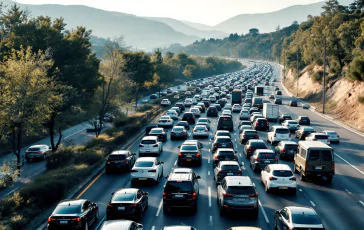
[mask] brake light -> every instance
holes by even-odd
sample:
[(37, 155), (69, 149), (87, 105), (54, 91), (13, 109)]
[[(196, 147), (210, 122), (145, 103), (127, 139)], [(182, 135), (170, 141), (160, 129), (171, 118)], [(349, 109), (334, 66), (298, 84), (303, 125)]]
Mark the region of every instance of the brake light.
[(256, 122), (255, 125), (258, 126), (259, 124), (259, 122)]
[(269, 122), (267, 122), (266, 125), (269, 126)]
[(278, 158), (273, 159), (277, 162), (278, 162)]
[(335, 166), (333, 164), (332, 169), (333, 173), (335, 170)]
[(259, 136), (257, 135), (254, 137), (259, 139)]
[(249, 146), (248, 151), (252, 151), (252, 149), (254, 148), (250, 147)]
[(269, 180), (277, 180), (277, 178), (271, 176), (270, 178), (269, 176)]
[(25, 152), (25, 154), (29, 154), (29, 152)]
[(214, 146), (217, 147), (218, 145), (218, 143), (214, 143)]
[(166, 194), (167, 193), (163, 192), (163, 199), (166, 199)]
[(258, 193), (254, 193), (256, 194), (249, 194), (248, 197), (258, 197)]
[(192, 197), (193, 200), (195, 200), (197, 196), (196, 192), (193, 192)]
[(79, 217), (77, 218), (75, 218), (71, 219), (71, 220), (79, 222), (81, 221), (81, 218)]
[(171, 122), (171, 120), (168, 120), (168, 122)]
[(180, 153), (179, 151), (178, 156), (181, 157), (182, 155), (181, 151)]
[(288, 180), (291, 180), (296, 181), (296, 177), (293, 177)]
[(131, 170), (131, 172), (138, 172), (138, 170)]
[(302, 134), (305, 134), (305, 131), (302, 131)]
[(218, 160), (218, 156), (216, 154), (214, 157), (214, 160)]
[(194, 156), (199, 157), (200, 157), (200, 155), (202, 154), (198, 153)]
[(181, 132), (181, 134), (185, 134), (185, 132)]
[(48, 222), (56, 221), (56, 219), (51, 217), (49, 217), (48, 220)]
[(148, 170), (148, 172), (156, 172), (156, 169), (152, 169), (154, 170)]
[(235, 195), (234, 194), (230, 194), (226, 192), (223, 192), (223, 196), (226, 197), (234, 197)]
[(314, 138), (311, 140), (315, 141), (318, 139)]
[(155, 144), (151, 147), (158, 147), (158, 144)]
[(327, 141), (330, 142), (329, 138)]
[(256, 158), (255, 161), (261, 161), (263, 159), (259, 158)]
[(280, 151), (283, 153), (287, 152), (286, 151), (284, 148)]
[(276, 133), (274, 133), (274, 137), (276, 137)]
[(225, 173), (227, 171), (221, 170), (219, 170), (218, 173)]
[(137, 207), (137, 204), (130, 204), (129, 206), (133, 207)]

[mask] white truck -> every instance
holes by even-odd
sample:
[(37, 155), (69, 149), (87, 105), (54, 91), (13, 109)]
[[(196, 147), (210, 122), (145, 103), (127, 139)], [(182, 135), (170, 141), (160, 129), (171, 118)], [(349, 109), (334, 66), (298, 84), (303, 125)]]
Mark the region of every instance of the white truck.
[(185, 84), (181, 84), (183, 85), (179, 85), (177, 88), (178, 92), (186, 92), (187, 90), (187, 85)]
[(274, 104), (264, 103), (263, 106), (263, 116), (269, 121), (277, 121), (280, 115), (279, 112), (279, 105)]

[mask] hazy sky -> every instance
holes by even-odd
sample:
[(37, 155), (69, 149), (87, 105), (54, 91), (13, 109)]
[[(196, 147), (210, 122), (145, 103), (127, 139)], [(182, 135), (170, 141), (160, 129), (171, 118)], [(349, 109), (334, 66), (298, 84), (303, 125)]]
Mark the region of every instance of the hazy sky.
[(162, 17), (167, 17), (201, 23), (211, 25), (217, 24), (233, 16), (244, 13), (259, 13), (275, 11), (292, 5), (307, 4), (323, 1), (321, 0), (16, 0), (20, 3), (31, 4), (48, 4), (79, 5), (85, 5), (97, 8), (111, 11), (115, 11), (143, 16)]

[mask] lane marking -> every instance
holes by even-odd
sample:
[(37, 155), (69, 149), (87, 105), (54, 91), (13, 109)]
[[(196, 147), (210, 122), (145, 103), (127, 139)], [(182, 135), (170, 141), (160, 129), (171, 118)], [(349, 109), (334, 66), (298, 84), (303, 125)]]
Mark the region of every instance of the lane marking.
[(208, 191), (209, 203), (209, 207), (213, 206), (212, 205), (211, 198), (211, 187), (208, 187)]
[(156, 217), (158, 217), (160, 213), (163, 203), (163, 199), (162, 199), (159, 205), (156, 215)]
[(88, 186), (83, 190), (82, 189), (81, 193), (75, 198), (78, 199), (92, 186), (105, 172), (105, 170), (103, 170)]
[(209, 225), (211, 225), (212, 227), (213, 221), (212, 216), (209, 216)]
[(208, 149), (208, 152), (210, 152), (210, 149)]
[(346, 192), (350, 194), (352, 194), (349, 190), (345, 189)]
[(258, 200), (259, 207), (260, 207), (266, 222), (267, 223), (269, 224), (269, 220), (266, 214), (262, 204), (261, 203), (259, 199)]
[(239, 153), (239, 156), (242, 157), (241, 153)]
[(5, 197), (19, 189), (19, 187), (16, 188), (12, 190), (3, 196)]
[(208, 171), (208, 175), (210, 175), (210, 171)]
[(360, 201), (359, 202), (364, 206), (364, 202)]
[(104, 220), (105, 222), (106, 216), (104, 216), (96, 227), (95, 229), (98, 230), (101, 226), (102, 223), (103, 225)]
[(336, 153), (334, 151), (334, 154), (349, 165), (359, 172), (364, 175), (364, 172), (363, 172), (359, 169), (353, 165), (343, 158)]
[(174, 163), (175, 166), (177, 163), (177, 159)]
[(210, 163), (210, 157), (208, 157), (208, 163)]
[(314, 208), (316, 206), (313, 201), (310, 201), (310, 202)]
[(154, 230), (155, 228), (155, 226), (152, 226), (151, 230)]
[(83, 129), (82, 129), (78, 131), (63, 138), (62, 140), (64, 140), (76, 134), (81, 132), (82, 131), (83, 131), (87, 129), (85, 128)]

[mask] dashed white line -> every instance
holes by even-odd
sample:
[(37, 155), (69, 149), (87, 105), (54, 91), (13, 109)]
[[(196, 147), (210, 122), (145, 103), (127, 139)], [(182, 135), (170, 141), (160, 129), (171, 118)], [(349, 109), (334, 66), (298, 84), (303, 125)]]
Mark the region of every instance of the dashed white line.
[(212, 227), (213, 221), (212, 220), (212, 216), (209, 216), (209, 225), (211, 225)]
[(210, 171), (208, 171), (208, 175), (210, 175)]
[(16, 188), (12, 190), (8, 193), (3, 196), (5, 197), (19, 189), (19, 187)]
[(96, 228), (98, 230), (100, 227), (102, 223), (103, 225), (104, 220), (105, 222), (106, 216), (104, 216), (99, 223)]
[(208, 157), (208, 163), (210, 163), (210, 157)]
[(241, 153), (239, 153), (239, 156), (242, 157)]
[(258, 200), (259, 207), (260, 207), (266, 222), (267, 223), (269, 223), (269, 220), (261, 203), (259, 199)]
[(82, 131), (86, 129), (85, 127), (84, 129), (82, 129), (78, 131), (63, 138), (63, 140), (64, 140)]
[(236, 137), (235, 139), (235, 143), (237, 141)]
[(364, 202), (360, 201), (358, 202), (361, 203), (364, 207)]
[(334, 151), (334, 154), (349, 165), (359, 172), (364, 175), (364, 172), (363, 172), (353, 165), (340, 156), (336, 153)]
[(209, 207), (213, 206), (212, 205), (211, 198), (211, 187), (208, 187), (208, 191), (209, 203)]
[(210, 149), (208, 149), (208, 152), (210, 152)]
[(151, 230), (154, 230), (155, 228), (155, 226), (152, 226)]
[(159, 205), (158, 210), (156, 214), (156, 216), (159, 216), (163, 203), (163, 199), (162, 199)]
[(350, 194), (352, 194), (349, 190), (345, 189), (346, 192)]
[(175, 166), (177, 163), (177, 159), (174, 163)]
[(310, 201), (310, 202), (314, 208), (316, 206), (313, 201)]

